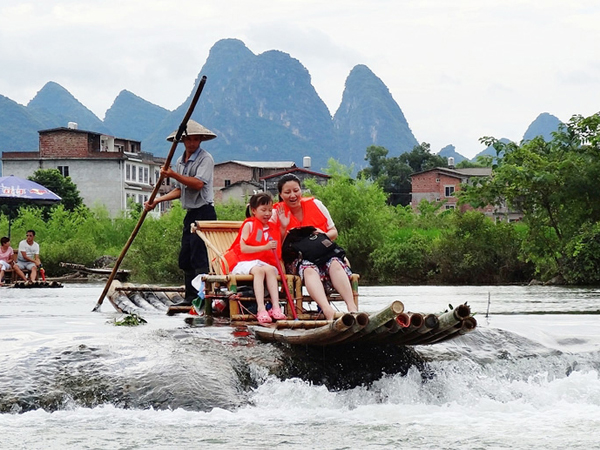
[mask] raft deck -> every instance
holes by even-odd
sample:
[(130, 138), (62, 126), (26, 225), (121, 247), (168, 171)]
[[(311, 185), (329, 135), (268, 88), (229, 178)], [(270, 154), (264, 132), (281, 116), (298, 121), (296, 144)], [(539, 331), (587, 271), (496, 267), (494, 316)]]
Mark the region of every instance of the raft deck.
[[(254, 315), (250, 313), (232, 317), (227, 314), (221, 317), (227, 318), (232, 326), (245, 325), (260, 340), (266, 342), (277, 342), (294, 345), (331, 346), (351, 343), (355, 344), (382, 345), (386, 344), (405, 345), (427, 345), (445, 341), (459, 337), (474, 330), (477, 325), (469, 306), (465, 304), (439, 314), (427, 314), (415, 312), (405, 312), (403, 303), (396, 300), (378, 312), (337, 313), (335, 320), (324, 320), (322, 315), (315, 311), (303, 311), (295, 321), (288, 313), (288, 320), (280, 320), (266, 326), (259, 325)], [(108, 297), (117, 310), (124, 313), (142, 315), (153, 313), (173, 314), (174, 302), (181, 301), (184, 287), (135, 286), (114, 281), (108, 293)], [(176, 307), (178, 312), (190, 313), (191, 307)]]

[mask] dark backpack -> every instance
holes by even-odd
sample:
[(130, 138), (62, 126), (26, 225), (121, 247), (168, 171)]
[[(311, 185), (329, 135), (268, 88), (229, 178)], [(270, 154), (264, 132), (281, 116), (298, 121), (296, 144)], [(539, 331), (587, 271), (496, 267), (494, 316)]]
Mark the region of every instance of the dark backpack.
[(297, 259), (310, 261), (318, 266), (323, 264), (333, 257), (338, 257), (343, 260), (345, 256), (344, 249), (331, 240), (325, 233), (316, 232), (316, 228), (311, 226), (295, 228), (289, 231), (282, 245), (282, 258), (285, 263), (289, 264)]

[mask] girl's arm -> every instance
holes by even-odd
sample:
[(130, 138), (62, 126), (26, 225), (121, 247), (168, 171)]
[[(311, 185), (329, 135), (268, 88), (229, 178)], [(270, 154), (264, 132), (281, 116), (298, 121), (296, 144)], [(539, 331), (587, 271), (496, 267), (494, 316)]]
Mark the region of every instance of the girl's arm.
[(250, 235), (251, 229), (252, 224), (249, 222), (244, 225), (241, 232), (240, 248), (243, 253), (255, 253), (263, 251), (277, 248), (277, 241), (273, 240), (264, 245), (260, 245), (256, 246), (247, 244), (246, 241)]

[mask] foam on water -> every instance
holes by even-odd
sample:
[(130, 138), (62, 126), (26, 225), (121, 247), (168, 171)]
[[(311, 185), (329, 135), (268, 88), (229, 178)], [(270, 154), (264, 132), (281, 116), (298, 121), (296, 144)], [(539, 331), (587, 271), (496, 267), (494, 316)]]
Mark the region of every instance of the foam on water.
[[(227, 329), (187, 329), (179, 318), (151, 317), (147, 327), (121, 328), (107, 324), (116, 314), (104, 306), (102, 314), (90, 313), (102, 287), (79, 286), (24, 302), (14, 293), (0, 299), (0, 400), (7, 402), (6, 396), (40, 392), (47, 396), (57, 395), (58, 407), (0, 414), (0, 448), (233, 448), (260, 449), (276, 447), (293, 449), (386, 448), (499, 448), (594, 449), (600, 441), (600, 340), (598, 315), (529, 315), (504, 313), (517, 309), (516, 298), (526, 298), (531, 304), (518, 306), (527, 312), (557, 311), (558, 305), (564, 305), (564, 312), (573, 312), (572, 301), (591, 312), (595, 307), (589, 290), (541, 289), (538, 298), (531, 288), (507, 287), (507, 306), (503, 303), (501, 287), (494, 287), (493, 305), (503, 313), (484, 318), (480, 308), (487, 305), (486, 288), (454, 288), (426, 287), (365, 289), (365, 303), (372, 311), (396, 298), (402, 298), (408, 309), (432, 312), (468, 297), (478, 312), (479, 330), (452, 342), (419, 348), (427, 370), (411, 367), (405, 375), (390, 373), (367, 385), (336, 391), (296, 378), (281, 379), (271, 374), (282, 352), (273, 346), (234, 341)], [(95, 382), (98, 389), (115, 389), (120, 402), (90, 402), (90, 407), (81, 407)], [(432, 307), (443, 291), (448, 294), (441, 306)], [(160, 408), (163, 401), (172, 407)]]

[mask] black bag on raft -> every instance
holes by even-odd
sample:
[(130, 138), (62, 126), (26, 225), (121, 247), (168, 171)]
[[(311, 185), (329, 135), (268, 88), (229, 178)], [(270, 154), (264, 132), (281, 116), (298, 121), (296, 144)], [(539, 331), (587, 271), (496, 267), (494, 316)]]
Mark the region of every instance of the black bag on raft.
[(345, 250), (330, 239), (325, 233), (317, 232), (315, 227), (310, 226), (295, 228), (289, 231), (282, 245), (282, 258), (285, 263), (289, 264), (297, 259), (310, 261), (318, 266), (323, 264), (333, 257), (338, 257), (343, 260), (346, 257)]

